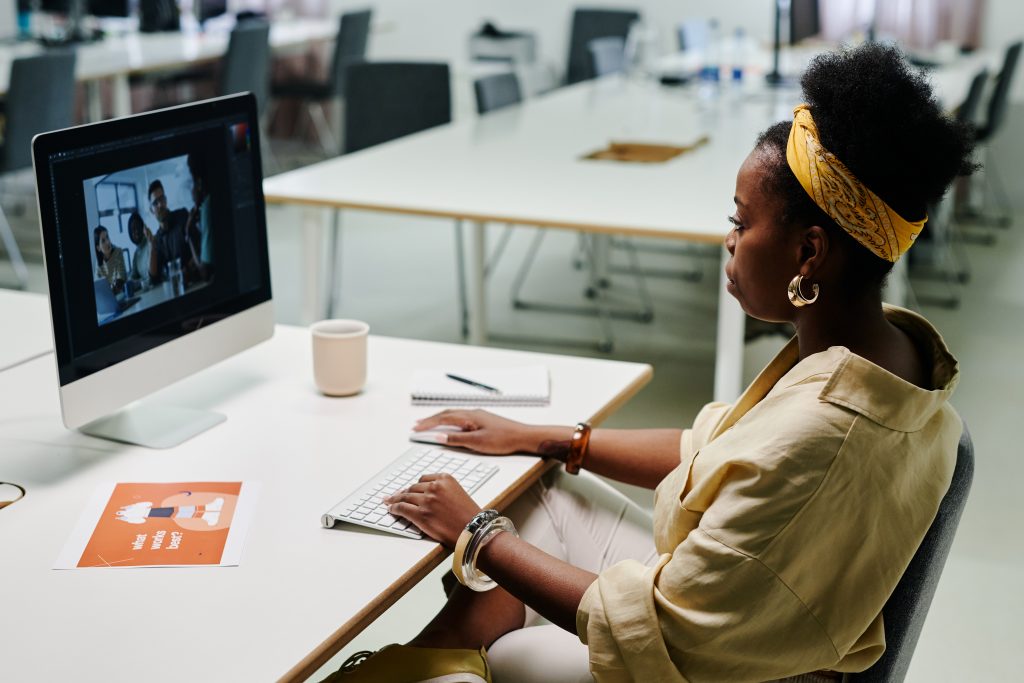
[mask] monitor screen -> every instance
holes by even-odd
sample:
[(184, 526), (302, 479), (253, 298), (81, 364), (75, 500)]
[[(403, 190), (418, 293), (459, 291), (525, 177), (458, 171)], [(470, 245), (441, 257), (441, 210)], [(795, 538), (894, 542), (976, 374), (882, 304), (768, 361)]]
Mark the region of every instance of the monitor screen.
[(41, 135), (33, 145), (60, 386), (78, 381), (271, 299), (255, 106), (252, 95), (244, 94)]
[(790, 13), (790, 43), (795, 45), (808, 38), (818, 35), (821, 31), (819, 17), (819, 0), (791, 0)]
[(100, 17), (129, 17), (131, 14), (129, 0), (88, 0), (85, 4), (87, 14)]

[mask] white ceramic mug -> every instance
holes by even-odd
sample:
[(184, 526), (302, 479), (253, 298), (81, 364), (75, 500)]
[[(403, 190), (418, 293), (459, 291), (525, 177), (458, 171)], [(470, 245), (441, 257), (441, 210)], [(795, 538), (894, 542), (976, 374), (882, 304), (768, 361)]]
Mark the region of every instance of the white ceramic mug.
[(365, 385), (367, 374), (367, 342), (369, 325), (362, 321), (346, 319), (330, 319), (317, 322), (310, 327), (312, 339), (314, 380), (319, 390), (328, 396), (346, 396), (358, 393)]

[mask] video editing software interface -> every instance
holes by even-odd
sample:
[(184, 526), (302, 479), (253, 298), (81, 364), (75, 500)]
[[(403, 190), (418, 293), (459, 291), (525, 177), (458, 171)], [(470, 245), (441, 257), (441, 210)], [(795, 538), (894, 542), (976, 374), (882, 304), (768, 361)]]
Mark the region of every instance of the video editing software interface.
[(63, 325), (55, 324), (60, 382), (67, 384), (270, 298), (264, 208), (255, 135), (244, 112), (213, 117), (132, 137), (52, 152), (47, 156), (52, 205), (56, 252), (47, 262), (59, 264), (59, 273), (49, 273), (51, 292), (60, 295), (64, 315)]

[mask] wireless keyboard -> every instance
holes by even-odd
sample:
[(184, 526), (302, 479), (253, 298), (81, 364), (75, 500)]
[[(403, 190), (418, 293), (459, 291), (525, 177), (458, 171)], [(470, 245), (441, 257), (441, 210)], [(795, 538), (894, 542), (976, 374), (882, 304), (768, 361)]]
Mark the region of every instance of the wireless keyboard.
[(471, 494), (498, 471), (498, 465), (435, 448), (417, 446), (411, 448), (323, 515), (321, 521), (323, 526), (329, 528), (341, 521), (412, 538), (423, 538), (422, 532), (406, 519), (393, 517), (381, 500), (416, 483), (423, 474), (449, 473)]

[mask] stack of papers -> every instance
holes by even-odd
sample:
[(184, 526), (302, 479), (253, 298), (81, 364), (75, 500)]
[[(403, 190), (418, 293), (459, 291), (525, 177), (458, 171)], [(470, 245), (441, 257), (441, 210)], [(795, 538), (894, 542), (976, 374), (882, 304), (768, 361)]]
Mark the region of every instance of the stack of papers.
[[(547, 405), (550, 401), (550, 380), (546, 366), (524, 366), (497, 368), (461, 368), (427, 369), (417, 371), (413, 377), (411, 394), (413, 405), (466, 405), (471, 406), (492, 405), (539, 406)], [(470, 380), (480, 386), (452, 379), (451, 375)], [(483, 386), (492, 387), (495, 392)]]

